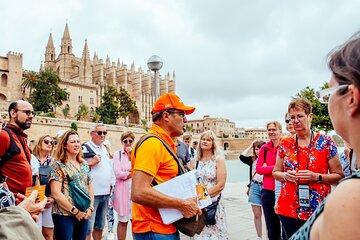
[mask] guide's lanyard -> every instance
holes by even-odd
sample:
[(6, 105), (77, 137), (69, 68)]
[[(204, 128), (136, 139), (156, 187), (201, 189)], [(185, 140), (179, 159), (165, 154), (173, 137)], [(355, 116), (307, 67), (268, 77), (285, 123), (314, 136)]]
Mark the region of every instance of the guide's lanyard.
[[(310, 188), (309, 184), (310, 182), (306, 183), (308, 184), (303, 184), (299, 183), (298, 186), (298, 196), (299, 206), (306, 208), (309, 208), (310, 206)], [(308, 146), (308, 151), (306, 160), (306, 164), (305, 166), (307, 171), (310, 157), (311, 150), (313, 138), (313, 132), (311, 132), (310, 142)], [(298, 166), (297, 170), (299, 170), (300, 166), (300, 160), (299, 153), (300, 155), (298, 144), (298, 137), (296, 134), (296, 144), (295, 142), (296, 151)]]

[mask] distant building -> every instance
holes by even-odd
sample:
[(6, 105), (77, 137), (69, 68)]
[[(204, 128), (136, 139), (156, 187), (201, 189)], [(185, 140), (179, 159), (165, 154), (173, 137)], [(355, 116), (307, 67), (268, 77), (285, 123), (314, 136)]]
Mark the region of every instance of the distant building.
[(22, 93), (21, 87), (22, 77), (23, 55), (20, 53), (8, 52), (6, 56), (0, 56), (0, 111), (7, 111), (9, 105), (12, 101), (20, 99), (24, 97)]
[[(78, 57), (73, 54), (73, 48), (68, 25), (66, 24), (61, 43), (60, 53), (56, 55), (52, 34), (50, 34), (45, 51), (45, 60), (40, 69), (50, 68), (59, 75), (61, 80), (60, 87), (65, 88), (70, 94), (68, 101), (63, 102), (63, 104), (60, 108), (69, 108), (71, 117), (77, 114), (79, 106), (83, 104), (89, 107), (90, 111), (94, 111), (102, 103), (102, 97), (108, 86), (113, 86), (119, 90), (121, 88), (125, 89), (136, 102), (138, 112), (129, 116), (128, 122), (138, 124), (143, 118), (151, 122), (151, 109), (154, 102), (154, 81), (152, 72), (149, 70), (145, 71), (140, 68), (136, 70), (133, 62), (130, 69), (117, 58), (117, 63), (111, 62), (108, 56), (105, 62), (95, 53), (91, 60), (87, 42), (85, 39), (82, 56)], [(21, 89), (22, 77), (22, 54), (8, 53), (6, 57), (0, 57), (0, 75), (1, 79), (0, 92), (0, 100), (6, 100), (1, 102), (0, 110), (4, 110), (3, 105), (7, 107), (10, 102), (22, 98), (26, 98)], [(161, 95), (170, 92), (175, 94), (175, 74), (174, 72), (171, 80), (168, 72), (164, 79), (159, 73), (158, 89)], [(62, 113), (57, 108), (57, 114)]]
[(198, 134), (208, 130), (212, 130), (218, 137), (235, 137), (237, 134), (235, 126), (235, 122), (231, 122), (229, 119), (221, 118), (211, 118), (210, 116), (206, 115), (202, 118), (204, 119), (194, 120), (190, 120), (185, 124), (191, 129), (191, 133), (194, 134)]
[(268, 140), (268, 137), (267, 130), (263, 128), (250, 128), (245, 130), (245, 134), (246, 138), (257, 139), (264, 140)]

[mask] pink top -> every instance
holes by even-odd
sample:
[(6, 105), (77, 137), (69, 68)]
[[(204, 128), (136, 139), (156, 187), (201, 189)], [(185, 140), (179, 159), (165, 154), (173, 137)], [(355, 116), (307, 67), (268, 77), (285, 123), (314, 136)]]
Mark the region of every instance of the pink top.
[(121, 159), (118, 151), (114, 153), (113, 160), (113, 167), (116, 179), (114, 191), (113, 207), (117, 213), (121, 216), (126, 216), (130, 215), (130, 190), (131, 178), (128, 179), (128, 177), (131, 173), (131, 163), (129, 160), (128, 155), (125, 151), (121, 151)]
[[(273, 148), (273, 144), (270, 140), (260, 148), (256, 167), (256, 172), (261, 175), (264, 175), (263, 182), (263, 189), (271, 190), (274, 191), (275, 189), (275, 181), (272, 172), (274, 168), (276, 162), (277, 152), (278, 147)], [(262, 166), (264, 165), (264, 148), (267, 148), (266, 161), (266, 166)]]

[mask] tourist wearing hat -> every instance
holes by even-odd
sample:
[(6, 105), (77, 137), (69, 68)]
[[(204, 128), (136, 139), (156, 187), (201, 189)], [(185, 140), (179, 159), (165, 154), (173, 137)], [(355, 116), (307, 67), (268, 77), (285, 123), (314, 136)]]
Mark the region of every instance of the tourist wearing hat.
[[(182, 199), (168, 196), (157, 191), (152, 188), (153, 181), (160, 184), (178, 176), (178, 164), (159, 139), (152, 137), (142, 142), (141, 145), (135, 147), (131, 154), (132, 167), (132, 186), (133, 216), (132, 224), (135, 239), (179, 239), (179, 234), (174, 224), (164, 224), (159, 213), (158, 208), (169, 208), (178, 209), (187, 218), (194, 216), (202, 213), (197, 204), (196, 198)], [(167, 93), (159, 98), (155, 103), (152, 112), (153, 125), (147, 134), (154, 134), (168, 144), (175, 153), (176, 151), (176, 138), (182, 135), (185, 131), (186, 115), (194, 113), (195, 108), (184, 104), (178, 96), (172, 93)]]

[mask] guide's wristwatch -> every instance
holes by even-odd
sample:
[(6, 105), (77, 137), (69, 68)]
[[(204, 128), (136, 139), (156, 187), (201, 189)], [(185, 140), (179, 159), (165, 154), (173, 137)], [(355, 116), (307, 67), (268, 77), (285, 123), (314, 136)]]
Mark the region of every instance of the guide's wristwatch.
[(322, 180), (322, 175), (320, 173), (318, 176), (318, 182), (321, 182)]

